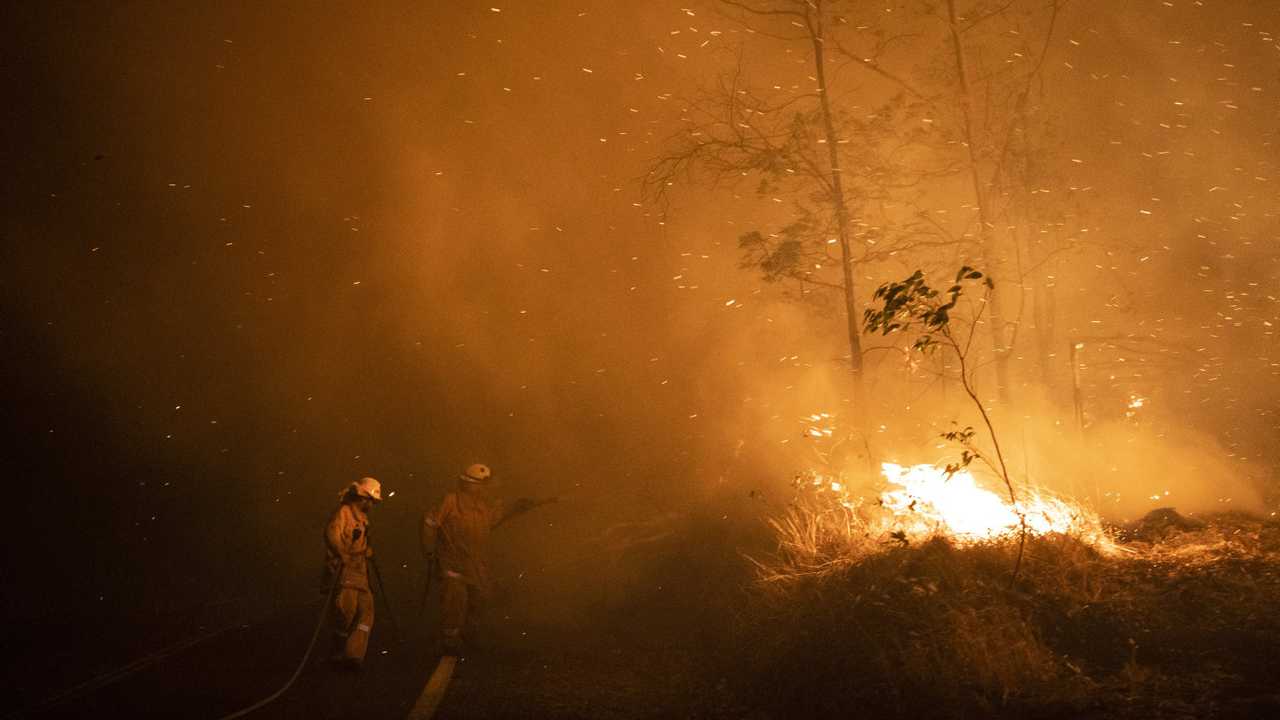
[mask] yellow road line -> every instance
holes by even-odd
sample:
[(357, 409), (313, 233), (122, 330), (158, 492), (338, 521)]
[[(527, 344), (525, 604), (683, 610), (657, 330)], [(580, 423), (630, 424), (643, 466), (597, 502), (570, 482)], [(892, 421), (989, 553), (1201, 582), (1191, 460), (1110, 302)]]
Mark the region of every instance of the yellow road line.
[(450, 655), (444, 655), (440, 660), (423, 691), (408, 715), (406, 720), (430, 720), (434, 715), (449, 685), (458, 657)]

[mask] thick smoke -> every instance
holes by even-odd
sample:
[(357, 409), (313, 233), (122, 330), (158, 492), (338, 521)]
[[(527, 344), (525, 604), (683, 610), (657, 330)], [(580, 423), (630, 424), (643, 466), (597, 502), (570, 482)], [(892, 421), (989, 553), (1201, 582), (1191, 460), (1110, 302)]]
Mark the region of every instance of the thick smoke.
[[(68, 563), (82, 552), (82, 518), (122, 547), (90, 551), (149, 568), (135, 574), (53, 572), (62, 588), (83, 580), (86, 598), (148, 592), (198, 603), (214, 596), (288, 593), (320, 563), (319, 528), (343, 484), (371, 473), (396, 492), (375, 517), (388, 564), (405, 584), (414, 570), (417, 514), (451, 487), (460, 467), (481, 459), (496, 468), (504, 494), (561, 498), (508, 530), (508, 570), (571, 586), (583, 556), (723, 502), (723, 516), (748, 522), (784, 506), (793, 474), (816, 466), (846, 472), (874, 493), (877, 461), (932, 462), (950, 457), (937, 433), (978, 421), (955, 385), (931, 375), (939, 363), (890, 349), (868, 354), (871, 405), (853, 408), (839, 303), (795, 302), (796, 288), (768, 283), (739, 265), (738, 234), (783, 223), (790, 209), (745, 187), (679, 187), (668, 208), (644, 204), (637, 186), (665, 137), (682, 127), (683, 100), (733, 64), (744, 41), (751, 71), (781, 86), (808, 82), (804, 61), (720, 14), (660, 3), (541, 3), (492, 11), (487, 4), (414, 3), (318, 12), (312, 6), (82, 8), (66, 15), (26, 10), (14, 64), (41, 81), (22, 84), (27, 116), (7, 119), (27, 147), (12, 149), (6, 206), (5, 336), (32, 350), (4, 355), (28, 391), (9, 423), (18, 439), (42, 438), (22, 458), (30, 473), (58, 477), (39, 495), (45, 547)], [(1063, 16), (1038, 117), (1054, 118), (1059, 138), (1051, 151), (1082, 162), (1048, 191), (1071, 195), (1070, 211), (1050, 231), (1062, 253), (1023, 281), (1009, 279), (1020, 258), (1004, 259), (1005, 300), (1020, 324), (1012, 405), (996, 417), (1016, 475), (1083, 497), (1119, 520), (1168, 504), (1185, 511), (1261, 508), (1258, 467), (1275, 460), (1272, 362), (1274, 197), (1265, 190), (1276, 159), (1267, 107), (1249, 103), (1266, 49), (1229, 13), (1216, 19), (1081, 3)], [(857, 278), (863, 304), (877, 284), (923, 267), (944, 277), (974, 254), (948, 251), (923, 259), (897, 257)], [(1053, 289), (1058, 314), (1042, 354), (1035, 346), (1037, 290)], [(930, 201), (962, 232), (973, 207), (950, 189)], [(1078, 341), (1085, 428), (1076, 423), (1069, 352)], [(982, 400), (996, 395), (982, 349), (977, 352)], [(882, 83), (857, 81), (839, 99), (886, 91)], [(74, 501), (73, 520), (43, 510)], [(810, 426), (834, 427), (831, 439), (813, 438)], [(49, 464), (48, 456), (88, 458), (82, 463)], [(1133, 396), (1151, 401), (1126, 418)]]

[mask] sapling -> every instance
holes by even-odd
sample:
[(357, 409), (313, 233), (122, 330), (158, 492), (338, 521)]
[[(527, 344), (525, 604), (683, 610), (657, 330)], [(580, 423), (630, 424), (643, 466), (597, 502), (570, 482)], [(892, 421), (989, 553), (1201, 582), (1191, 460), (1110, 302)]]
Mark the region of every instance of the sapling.
[[(895, 333), (920, 332), (911, 346), (916, 352), (931, 353), (941, 348), (954, 354), (957, 360), (961, 386), (976, 408), (982, 419), (996, 462), (978, 447), (973, 426), (956, 427), (941, 436), (961, 447), (959, 461), (946, 465), (945, 472), (949, 477), (979, 459), (1002, 479), (1020, 526), (1018, 550), (1011, 581), (1015, 583), (1020, 570), (1027, 534), (1026, 516), (1020, 506), (991, 417), (975, 388), (970, 354), (974, 336), (994, 286), (991, 279), (968, 265), (960, 267), (952, 285), (944, 291), (937, 290), (926, 282), (922, 271), (918, 270), (904, 280), (882, 284), (873, 294), (873, 306), (864, 311), (864, 326), (867, 332), (885, 336)], [(985, 290), (978, 304), (968, 334), (962, 337), (953, 324), (952, 314), (966, 288), (976, 283)]]

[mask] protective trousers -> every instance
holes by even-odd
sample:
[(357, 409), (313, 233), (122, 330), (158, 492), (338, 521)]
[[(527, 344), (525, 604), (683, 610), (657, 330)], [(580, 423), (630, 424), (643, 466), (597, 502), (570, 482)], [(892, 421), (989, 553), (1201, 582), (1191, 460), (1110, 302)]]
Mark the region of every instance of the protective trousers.
[(372, 594), (369, 590), (350, 587), (341, 587), (335, 599), (335, 637), (337, 649), (345, 660), (360, 663), (364, 659), (374, 618), (374, 603)]
[(474, 610), (480, 595), (479, 588), (466, 582), (463, 577), (445, 572), (443, 577), (442, 600), (442, 630), (446, 642), (459, 643), (464, 628), (467, 624), (469, 610)]

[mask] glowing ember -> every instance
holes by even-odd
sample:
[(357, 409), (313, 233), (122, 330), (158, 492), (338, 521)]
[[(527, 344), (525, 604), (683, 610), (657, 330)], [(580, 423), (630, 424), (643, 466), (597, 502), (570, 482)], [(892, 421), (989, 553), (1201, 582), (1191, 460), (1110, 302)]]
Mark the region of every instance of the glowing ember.
[(1126, 418), (1131, 418), (1135, 417), (1140, 409), (1144, 408), (1147, 402), (1145, 398), (1135, 395), (1131, 395), (1125, 414)]
[(1009, 503), (1007, 497), (981, 487), (967, 470), (956, 471), (949, 479), (944, 470), (932, 465), (901, 466), (893, 463), (882, 463), (882, 473), (889, 482), (899, 488), (885, 491), (880, 496), (882, 505), (891, 512), (903, 531), (913, 535), (948, 534), (964, 542), (990, 539), (1018, 531), (1020, 526), (1019, 510), (1024, 514), (1028, 531), (1035, 534), (1056, 533), (1076, 533), (1102, 540), (1101, 524), (1096, 514), (1059, 498), (1026, 490), (1021, 491), (1017, 508)]

